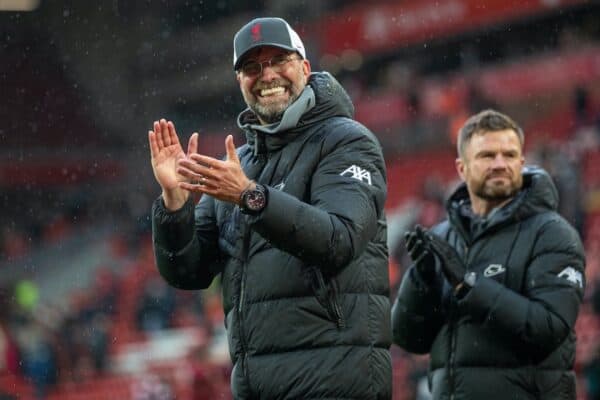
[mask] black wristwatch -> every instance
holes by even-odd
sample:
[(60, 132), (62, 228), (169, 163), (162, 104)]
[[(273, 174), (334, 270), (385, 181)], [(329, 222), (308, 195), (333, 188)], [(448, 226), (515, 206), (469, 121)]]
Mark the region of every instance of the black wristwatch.
[(250, 215), (256, 215), (262, 211), (266, 207), (267, 203), (267, 192), (266, 188), (262, 185), (256, 184), (254, 189), (247, 189), (242, 192), (240, 196), (240, 212)]
[(465, 273), (463, 280), (458, 286), (455, 290), (455, 294), (459, 299), (465, 296), (475, 284), (477, 279), (477, 275), (474, 271), (470, 271)]

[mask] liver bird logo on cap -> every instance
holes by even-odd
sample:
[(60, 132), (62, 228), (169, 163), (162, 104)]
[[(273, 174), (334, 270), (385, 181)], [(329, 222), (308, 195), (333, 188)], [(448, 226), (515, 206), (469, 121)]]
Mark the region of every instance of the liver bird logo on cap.
[(261, 24), (254, 24), (256, 25), (252, 26), (251, 31), (252, 40), (255, 42), (261, 40)]

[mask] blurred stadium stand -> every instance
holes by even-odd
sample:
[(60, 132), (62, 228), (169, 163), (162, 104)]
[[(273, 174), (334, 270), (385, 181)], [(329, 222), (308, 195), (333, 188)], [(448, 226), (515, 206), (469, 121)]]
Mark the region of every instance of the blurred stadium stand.
[[(600, 3), (583, 0), (487, 0), (484, 8), (477, 0), (376, 0), (368, 2), (329, 0), (291, 0), (192, 2), (182, 0), (135, 2), (119, 0), (88, 2), (42, 0), (32, 12), (0, 11), (0, 185), (2, 189), (0, 221), (0, 399), (99, 399), (229, 399), (229, 365), (218, 284), (203, 293), (172, 290), (159, 279), (153, 262), (148, 218), (151, 201), (159, 194), (148, 160), (147, 133), (153, 120), (164, 116), (175, 121), (183, 141), (194, 131), (200, 131), (200, 145), (207, 154), (222, 155), (225, 133), (236, 133), (235, 118), (244, 105), (231, 68), (231, 40), (236, 29), (253, 16), (277, 15), (287, 18), (303, 36), (314, 71), (327, 68), (342, 82), (354, 100), (357, 119), (369, 126), (381, 140), (388, 161), (390, 273), (393, 295), (408, 261), (400, 234), (417, 222), (429, 226), (443, 216), (442, 200), (458, 179), (454, 170), (456, 130), (470, 113), (493, 106), (516, 118), (525, 128), (527, 159), (550, 170), (561, 192), (561, 213), (579, 229), (586, 247), (588, 288), (577, 326), (578, 399), (595, 399), (600, 381), (600, 52)], [(427, 399), (421, 390), (428, 358), (411, 356), (394, 346), (394, 400)]]

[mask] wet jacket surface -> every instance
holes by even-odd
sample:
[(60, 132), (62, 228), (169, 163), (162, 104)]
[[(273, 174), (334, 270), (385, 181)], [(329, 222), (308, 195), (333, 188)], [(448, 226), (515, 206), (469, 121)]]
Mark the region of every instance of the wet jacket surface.
[(575, 399), (575, 377), (573, 371), (575, 352), (574, 326), (585, 285), (583, 248), (578, 234), (564, 219), (555, 212), (558, 200), (557, 191), (549, 176), (541, 169), (527, 167), (524, 171), (524, 188), (513, 200), (473, 226), (460, 210), (469, 202), (465, 184), (461, 185), (447, 202), (448, 220), (433, 228), (434, 232), (445, 238), (458, 252), (466, 263), (468, 270), (477, 272), (476, 284), (458, 301), (438, 270), (437, 279), (430, 285), (425, 284), (412, 266), (404, 276), (393, 309), (393, 341), (408, 351), (416, 353), (430, 353), (429, 381), (434, 399), (549, 399)]
[(304, 92), (286, 112), (279, 124), (260, 126), (253, 113), (248, 110), (239, 115), (238, 124), (245, 132), (247, 143), (237, 150), (246, 175), (267, 187), (269, 205), (257, 216), (246, 216), (234, 205), (204, 195), (196, 206), (190, 200), (180, 211), (168, 212), (159, 198), (153, 205), (153, 236), (156, 259), (160, 273), (173, 286), (185, 289), (207, 288), (216, 277), (221, 277), (226, 325), (233, 368), (231, 384), (234, 398), (242, 399), (391, 399), (391, 331), (385, 215), (383, 211), (386, 194), (385, 166), (379, 143), (368, 129), (351, 119), (353, 107), (347, 94), (332, 76), (326, 73), (313, 73)]

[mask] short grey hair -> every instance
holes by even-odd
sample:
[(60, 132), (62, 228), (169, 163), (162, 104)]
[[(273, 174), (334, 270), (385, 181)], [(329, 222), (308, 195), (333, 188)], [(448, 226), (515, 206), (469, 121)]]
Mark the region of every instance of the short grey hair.
[(459, 130), (457, 144), (458, 157), (463, 158), (466, 146), (474, 135), (510, 129), (514, 131), (517, 135), (522, 148), (524, 144), (524, 134), (522, 128), (510, 117), (498, 111), (491, 109), (487, 109), (476, 114), (470, 117)]

